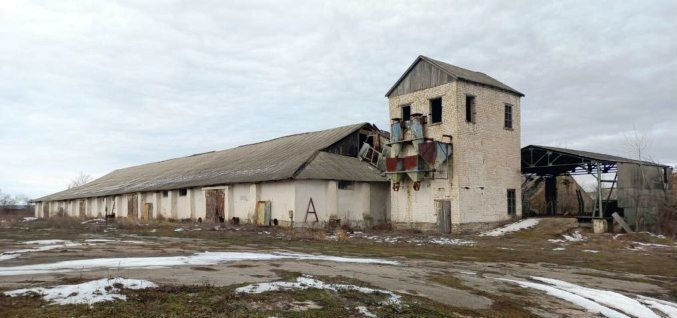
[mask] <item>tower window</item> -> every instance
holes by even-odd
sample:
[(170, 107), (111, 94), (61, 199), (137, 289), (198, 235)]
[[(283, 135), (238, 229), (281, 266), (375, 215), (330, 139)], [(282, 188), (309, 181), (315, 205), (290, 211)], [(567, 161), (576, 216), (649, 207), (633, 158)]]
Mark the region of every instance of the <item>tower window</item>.
[(185, 188), (181, 188), (183, 189), (179, 189), (179, 196), (186, 196), (187, 194), (187, 189)]
[(407, 121), (410, 120), (411, 114), (411, 106), (409, 105), (403, 105), (405, 106), (401, 106), (401, 117), (403, 121)]
[(441, 123), (442, 121), (442, 98), (436, 98), (430, 100), (430, 105), (431, 123)]
[(162, 191), (162, 197), (168, 197), (169, 193), (169, 191), (165, 190), (166, 191)]
[(504, 128), (507, 129), (512, 129), (513, 127), (513, 122), (512, 118), (513, 106), (509, 104), (506, 104), (505, 107), (504, 124)]
[(471, 123), (475, 123), (475, 97), (470, 95), (466, 95), (465, 112), (466, 110), (466, 122)]

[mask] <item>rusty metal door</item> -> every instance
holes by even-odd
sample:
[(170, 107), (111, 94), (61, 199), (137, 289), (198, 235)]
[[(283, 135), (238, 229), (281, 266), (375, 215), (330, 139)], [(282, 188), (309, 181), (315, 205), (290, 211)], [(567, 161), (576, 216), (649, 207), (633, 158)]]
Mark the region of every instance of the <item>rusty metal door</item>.
[(128, 217), (133, 218), (137, 218), (138, 216), (138, 195), (136, 194), (131, 194), (128, 199)]
[(438, 226), (439, 232), (443, 234), (447, 234), (451, 233), (451, 204), (450, 200), (435, 200), (438, 216)]
[(206, 194), (206, 221), (211, 222), (225, 222), (225, 211), (224, 206), (225, 198), (225, 194), (223, 190), (218, 189), (216, 190), (207, 190), (205, 196)]
[(79, 200), (79, 217), (81, 218), (85, 218), (86, 216), (86, 205), (85, 200)]

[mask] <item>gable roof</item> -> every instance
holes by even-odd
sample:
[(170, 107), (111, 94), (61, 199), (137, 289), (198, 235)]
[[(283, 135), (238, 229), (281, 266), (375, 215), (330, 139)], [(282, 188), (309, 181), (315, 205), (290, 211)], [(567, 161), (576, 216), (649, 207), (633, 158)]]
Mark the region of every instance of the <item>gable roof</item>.
[(375, 182), (387, 182), (386, 178), (382, 176), (379, 171), (367, 163), (356, 158), (322, 152), (327, 148), (366, 126), (372, 127), (370, 123), (360, 123), (326, 130), (296, 134), (262, 142), (245, 145), (221, 151), (216, 151), (125, 168), (116, 170), (82, 186), (63, 191), (34, 200), (41, 201), (64, 200), (139, 192), (167, 190), (190, 187), (298, 179), (318, 179)]
[(515, 94), (521, 97), (525, 96), (524, 94), (495, 79), (484, 73), (473, 71), (453, 65), (421, 55), (420, 54), (404, 73), (386, 93), (386, 97), (390, 96), (395, 89), (406, 76), (416, 65), (419, 61), (423, 60), (438, 68), (453, 78), (459, 80), (485, 85)]

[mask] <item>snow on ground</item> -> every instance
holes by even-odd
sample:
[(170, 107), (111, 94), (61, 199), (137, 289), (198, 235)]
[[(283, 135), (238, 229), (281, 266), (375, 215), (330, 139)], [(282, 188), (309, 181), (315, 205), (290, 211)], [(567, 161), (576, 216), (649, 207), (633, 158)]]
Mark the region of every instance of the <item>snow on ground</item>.
[(36, 245), (34, 244), (41, 245), (52, 245), (59, 244), (72, 243), (71, 241), (55, 239), (51, 239), (47, 240), (40, 240), (26, 241), (21, 244)]
[(274, 260), (291, 259), (317, 261), (327, 261), (345, 263), (360, 263), (394, 265), (400, 265), (397, 261), (369, 258), (357, 258), (295, 253), (261, 253), (239, 252), (204, 252), (186, 256), (156, 257), (105, 258), (63, 261), (59, 262), (8, 267), (0, 267), (0, 276), (6, 276), (77, 271), (98, 268), (128, 268), (151, 267), (157, 268), (188, 265), (199, 266), (214, 265), (223, 262), (246, 260)]
[(579, 231), (575, 231), (575, 232), (569, 235), (570, 234), (564, 234), (562, 235), (563, 239), (550, 239), (547, 241), (554, 243), (576, 242), (585, 241), (586, 239)]
[(501, 280), (511, 282), (525, 288), (530, 288), (540, 290), (545, 292), (549, 295), (568, 301), (585, 309), (590, 312), (599, 313), (610, 318), (631, 318), (626, 315), (614, 310), (601, 305), (595, 302), (578, 295), (565, 291), (559, 289), (548, 285), (524, 281), (499, 278)]
[(258, 283), (240, 287), (235, 290), (236, 293), (242, 293), (257, 294), (272, 291), (278, 291), (298, 289), (302, 290), (309, 289), (323, 289), (335, 291), (348, 290), (357, 291), (361, 293), (368, 294), (378, 293), (387, 295), (388, 299), (380, 303), (383, 305), (401, 305), (401, 296), (387, 290), (375, 289), (353, 285), (345, 284), (328, 284), (322, 281), (315, 279), (311, 276), (303, 275), (305, 276), (297, 277), (295, 282), (280, 281), (276, 282)]
[(32, 248), (12, 250), (7, 251), (0, 253), (0, 261), (16, 258), (23, 254), (27, 253), (47, 251), (49, 250), (69, 248), (81, 246), (82, 244), (69, 241), (61, 240), (38, 240), (32, 241), (23, 242), (23, 244), (34, 245), (39, 245)]
[(532, 218), (526, 219), (513, 223), (504, 226), (496, 229), (479, 234), (479, 236), (502, 236), (506, 234), (526, 229), (531, 228), (535, 226), (539, 223), (539, 219)]
[(649, 250), (655, 248), (668, 248), (677, 247), (677, 246), (671, 246), (663, 244), (650, 243), (646, 243), (633, 241), (628, 249), (631, 250), (640, 251), (644, 251)]
[(589, 253), (593, 253), (595, 254), (600, 252), (598, 250), (594, 250), (586, 249), (584, 250), (582, 250), (582, 252)]
[(567, 291), (586, 298), (608, 307), (610, 307), (632, 316), (646, 318), (661, 318), (651, 310), (643, 305), (638, 301), (616, 292), (604, 290), (583, 287), (563, 281), (554, 279), (539, 277), (532, 277), (532, 279), (552, 285), (559, 289)]
[(86, 220), (81, 222), (81, 224), (98, 223), (105, 223), (106, 221), (105, 219), (101, 218), (94, 218), (96, 219), (92, 219)]
[(38, 219), (37, 217), (22, 217), (21, 220), (21, 222), (27, 222), (34, 221)]
[(4, 254), (0, 254), (0, 261), (7, 260), (19, 257), (21, 255), (19, 254), (6, 254), (2, 253)]
[(605, 290), (589, 288), (559, 280), (540, 277), (530, 277), (540, 283), (510, 279), (498, 278), (501, 280), (511, 282), (526, 288), (531, 288), (543, 291), (550, 295), (570, 302), (594, 313), (600, 313), (606, 317), (613, 318), (639, 317), (644, 318), (658, 318), (662, 317), (653, 310), (655, 310), (671, 318), (677, 318), (677, 304), (662, 300), (638, 295), (635, 299), (616, 292)]
[[(360, 238), (370, 240), (379, 243), (386, 243), (390, 244), (405, 243), (414, 244), (420, 246), (428, 244), (452, 246), (472, 246), (476, 244), (476, 242), (472, 240), (459, 239), (444, 237), (431, 237), (421, 238), (413, 237), (391, 236), (367, 235), (362, 232), (356, 232), (348, 237), (353, 238)], [(329, 236), (328, 240), (336, 240), (336, 236)]]
[(355, 309), (361, 314), (366, 317), (373, 318), (378, 316), (368, 310), (366, 306), (356, 306)]
[(61, 305), (74, 304), (91, 304), (105, 301), (122, 300), (126, 300), (126, 296), (119, 293), (120, 287), (128, 289), (137, 289), (154, 288), (158, 286), (150, 281), (120, 278), (109, 279), (106, 278), (72, 285), (63, 285), (45, 288), (41, 287), (21, 289), (5, 292), (4, 294), (11, 297), (22, 296), (27, 296), (33, 294), (41, 295), (43, 299), (52, 303)]
[(670, 318), (677, 318), (677, 304), (670, 302), (645, 296), (637, 295), (637, 299), (641, 302), (648, 305), (652, 308), (664, 313)]

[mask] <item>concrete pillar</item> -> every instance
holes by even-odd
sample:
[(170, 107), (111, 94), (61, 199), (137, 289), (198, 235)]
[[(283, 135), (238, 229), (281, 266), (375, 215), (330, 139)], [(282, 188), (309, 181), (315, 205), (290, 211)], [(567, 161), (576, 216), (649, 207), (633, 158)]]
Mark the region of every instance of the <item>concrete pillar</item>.
[(338, 181), (331, 180), (327, 182), (326, 188), (327, 208), (327, 215), (330, 217), (334, 217), (342, 219), (347, 222), (346, 216), (342, 216), (338, 215), (339, 209), (338, 204)]
[(178, 211), (177, 207), (178, 191), (174, 190), (170, 190), (169, 193), (170, 203), (171, 201), (170, 208), (170, 214), (172, 219), (178, 220)]
[(189, 202), (190, 218), (193, 220), (197, 220), (196, 216), (195, 197), (195, 193), (193, 188), (189, 188), (188, 190), (187, 188), (187, 198)]

